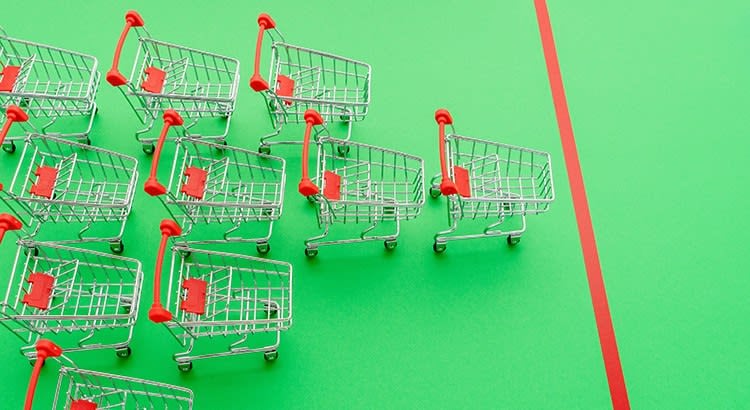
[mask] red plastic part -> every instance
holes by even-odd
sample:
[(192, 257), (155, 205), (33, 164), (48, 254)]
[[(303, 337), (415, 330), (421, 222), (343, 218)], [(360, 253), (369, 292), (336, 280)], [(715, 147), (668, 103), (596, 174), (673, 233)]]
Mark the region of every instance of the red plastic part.
[(457, 192), (460, 196), (469, 198), (471, 196), (470, 179), (468, 170), (459, 166), (454, 166), (454, 175), (455, 183), (457, 190)]
[(28, 120), (28, 116), (20, 107), (13, 105), (9, 105), (6, 110), (6, 121), (3, 126), (0, 130), (0, 146), (2, 144), (10, 129), (10, 128), (14, 122), (24, 122)]
[(50, 341), (45, 339), (41, 339), (36, 344), (37, 357), (28, 386), (26, 398), (24, 406), (24, 410), (31, 410), (35, 391), (39, 376), (43, 365), (48, 357), (58, 357), (62, 355), (62, 349), (57, 345)]
[(269, 89), (269, 85), (262, 77), (259, 72), (260, 68), (260, 64), (261, 50), (263, 38), (263, 34), (265, 30), (275, 28), (275, 22), (267, 13), (261, 13), (257, 20), (259, 28), (256, 44), (254, 67), (253, 75), (250, 80), (250, 86), (254, 91), (259, 92), (264, 91)]
[(125, 25), (122, 31), (116, 47), (111, 69), (106, 73), (106, 80), (112, 85), (117, 87), (127, 84), (127, 80), (125, 76), (120, 73), (118, 67), (122, 49), (128, 33), (131, 27), (140, 27), (145, 25), (144, 21), (140, 15), (135, 11), (131, 10), (126, 13), (125, 18)]
[(207, 290), (207, 283), (206, 281), (194, 278), (183, 280), (182, 287), (185, 291), (185, 297), (181, 304), (180, 309), (187, 312), (202, 315), (205, 313), (206, 298)]
[(325, 197), (331, 200), (340, 200), (341, 196), (341, 177), (334, 173), (329, 171), (325, 171), (324, 175), (325, 187), (323, 193)]
[(21, 66), (5, 66), (0, 74), (3, 77), (0, 81), (0, 92), (12, 92), (15, 82), (20, 71)]
[(71, 405), (70, 410), (96, 410), (98, 406), (97, 405), (96, 403), (83, 399), (79, 399), (71, 402)]
[(441, 167), (441, 173), (442, 177), (440, 185), (440, 190), (443, 195), (454, 195), (458, 193), (458, 190), (455, 183), (450, 180), (448, 172), (445, 149), (445, 125), (453, 122), (452, 117), (447, 109), (438, 109), (435, 113), (435, 119), (438, 124), (439, 132), (439, 151)]
[(53, 191), (58, 174), (58, 170), (55, 168), (47, 166), (42, 166), (36, 169), (35, 174), (38, 177), (36, 183), (33, 184), (30, 190), (31, 194), (49, 199), (52, 198)]
[(198, 199), (203, 199), (204, 196), (208, 173), (204, 170), (196, 167), (188, 167), (184, 172), (184, 174), (187, 178), (185, 183), (181, 186), (181, 192), (191, 197)]
[(306, 197), (318, 194), (320, 189), (309, 179), (308, 165), (310, 138), (313, 125), (319, 125), (323, 123), (323, 119), (318, 112), (312, 109), (308, 109), (304, 114), (304, 118), (306, 122), (306, 127), (303, 141), (302, 164), (302, 176), (298, 186), (298, 190), (302, 195)]
[(11, 231), (18, 230), (22, 228), (22, 223), (12, 215), (3, 212), (0, 216), (0, 244), (4, 236), (7, 231)]
[(158, 182), (157, 175), (158, 165), (162, 149), (166, 139), (166, 137), (170, 127), (183, 125), (184, 121), (180, 115), (175, 110), (169, 109), (164, 112), (163, 117), (164, 124), (160, 135), (157, 141), (151, 166), (150, 174), (144, 185), (144, 191), (152, 196), (157, 196), (165, 194), (167, 190), (162, 184)]
[[(294, 87), (295, 81), (288, 77), (283, 75), (279, 75), (277, 79), (277, 83), (276, 94), (283, 97), (293, 97)], [(292, 105), (293, 101), (286, 99), (284, 101), (286, 105)]]
[(22, 303), (34, 307), (38, 309), (45, 310), (49, 308), (49, 304), (54, 285), (55, 279), (53, 276), (43, 273), (32, 273), (26, 281), (31, 284), (31, 288), (29, 292), (23, 296)]
[(160, 286), (163, 261), (166, 250), (167, 242), (169, 237), (181, 235), (182, 231), (179, 225), (174, 220), (164, 219), (160, 224), (160, 229), (162, 237), (157, 255), (155, 266), (153, 294), (153, 302), (148, 314), (150, 320), (156, 323), (162, 323), (172, 319), (172, 314), (161, 305), (160, 298)]
[(152, 66), (144, 70), (146, 77), (146, 79), (142, 82), (141, 87), (146, 92), (158, 94), (162, 92), (166, 76), (166, 72), (162, 70)]

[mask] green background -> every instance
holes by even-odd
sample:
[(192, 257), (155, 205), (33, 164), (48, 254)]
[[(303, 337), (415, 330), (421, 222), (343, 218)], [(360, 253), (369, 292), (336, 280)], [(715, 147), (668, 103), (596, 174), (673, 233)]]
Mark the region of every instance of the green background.
[[(140, 11), (153, 37), (239, 58), (243, 78), (228, 143), (256, 149), (259, 136), (271, 130), (262, 98), (248, 88), (258, 12), (270, 12), (288, 42), (364, 60), (373, 66), (373, 96), (369, 118), (355, 126), (354, 139), (423, 156), (427, 175), (438, 171), (435, 108), (450, 108), (458, 133), (546, 150), (552, 153), (557, 198), (548, 214), (529, 219), (529, 230), (519, 246), (511, 249), (497, 239), (450, 243), (446, 254), (434, 255), (431, 236), (446, 225), (445, 200), (427, 200), (421, 217), (404, 225), (396, 252), (386, 253), (380, 243), (322, 248), (316, 260), (304, 258), (302, 240), (317, 232), (313, 208), (296, 193), (300, 155), (296, 146), (273, 149), (287, 160), (288, 184), (283, 216), (272, 237), (269, 257), (294, 264), (294, 325), (282, 338), (278, 361), (267, 365), (260, 355), (197, 361), (191, 374), (180, 374), (170, 356), (178, 347), (166, 331), (146, 318), (160, 220), (167, 212), (139, 188), (125, 238), (125, 256), (141, 259), (147, 280), (131, 359), (119, 360), (110, 351), (73, 355), (80, 367), (183, 385), (194, 390), (197, 408), (522, 408), (607, 408), (610, 403), (532, 0), (503, 2), (487, 1), (166, 2), (93, 3), (80, 1), (36, 4), (13, 2), (3, 5), (3, 27), (12, 36), (77, 50), (99, 57), (101, 73), (106, 72), (128, 7)], [(746, 123), (749, 8), (742, 2), (614, 2), (551, 1), (550, 9), (631, 403), (637, 408), (741, 408), (750, 398), (748, 361), (749, 209)], [(140, 187), (150, 164), (131, 134), (139, 125), (120, 93), (103, 81), (97, 98), (100, 108), (91, 136), (93, 144), (132, 155), (140, 160)], [(17, 352), (19, 340), (5, 331), (0, 336), (2, 407), (19, 408), (31, 369)], [(39, 384), (36, 408), (48, 408), (55, 388), (56, 366), (47, 366)], [(0, 249), (7, 277), (15, 248), (8, 239)], [(3, 183), (9, 179), (15, 157), (5, 156), (0, 167)], [(222, 249), (255, 254), (254, 247), (227, 246)], [(300, 130), (291, 127), (284, 132), (296, 138)]]

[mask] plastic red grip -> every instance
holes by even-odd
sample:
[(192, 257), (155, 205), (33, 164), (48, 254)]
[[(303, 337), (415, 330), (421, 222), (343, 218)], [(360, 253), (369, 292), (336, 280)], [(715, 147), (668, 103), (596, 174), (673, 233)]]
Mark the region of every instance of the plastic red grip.
[(254, 71), (249, 83), (251, 88), (255, 91), (258, 92), (264, 91), (269, 89), (269, 85), (262, 77), (259, 72), (260, 70), (260, 60), (263, 37), (265, 30), (275, 28), (275, 22), (267, 13), (261, 13), (257, 20), (259, 28), (256, 44), (254, 67)]
[(62, 349), (57, 345), (50, 341), (45, 339), (41, 339), (36, 344), (37, 357), (36, 358), (29, 383), (25, 402), (24, 406), (24, 410), (31, 410), (36, 387), (40, 373), (45, 361), (49, 357), (58, 357), (62, 355)]
[(308, 109), (304, 114), (304, 118), (306, 123), (306, 127), (303, 142), (302, 161), (301, 159), (302, 176), (298, 186), (299, 193), (306, 197), (318, 194), (320, 189), (309, 179), (308, 165), (310, 138), (313, 126), (322, 124), (323, 120), (319, 113), (313, 109)]
[(445, 147), (445, 128), (446, 124), (452, 124), (453, 120), (451, 115), (447, 109), (438, 109), (435, 113), (435, 119), (438, 124), (439, 132), (439, 149), (441, 168), (442, 179), (440, 185), (440, 190), (443, 195), (454, 195), (458, 193), (458, 190), (455, 183), (450, 179), (447, 166)]
[(182, 231), (180, 227), (175, 221), (168, 219), (164, 219), (160, 224), (160, 230), (162, 235), (155, 265), (154, 282), (154, 289), (153, 302), (148, 314), (150, 320), (156, 323), (162, 323), (172, 319), (172, 314), (162, 306), (160, 299), (161, 294), (160, 289), (161, 278), (163, 261), (166, 250), (167, 242), (169, 237), (181, 235)]
[(150, 174), (144, 185), (145, 192), (152, 196), (158, 196), (166, 193), (166, 189), (162, 184), (158, 182), (157, 173), (160, 156), (166, 137), (170, 127), (183, 125), (184, 121), (180, 115), (175, 110), (169, 109), (164, 112), (163, 116), (164, 124), (160, 135), (157, 141), (151, 166)]
[(3, 239), (6, 232), (9, 231), (18, 230), (22, 228), (22, 223), (12, 215), (3, 212), (0, 216), (0, 244)]
[(6, 120), (3, 126), (0, 130), (0, 145), (2, 145), (10, 129), (11, 125), (15, 122), (26, 122), (29, 118), (27, 114), (19, 107), (14, 105), (9, 105), (6, 110)]
[(141, 16), (135, 11), (131, 10), (126, 13), (125, 18), (125, 25), (122, 31), (116, 47), (111, 69), (107, 72), (106, 79), (110, 84), (117, 87), (127, 84), (127, 80), (125, 76), (119, 72), (118, 68), (121, 52), (130, 29), (133, 27), (142, 27), (145, 23)]

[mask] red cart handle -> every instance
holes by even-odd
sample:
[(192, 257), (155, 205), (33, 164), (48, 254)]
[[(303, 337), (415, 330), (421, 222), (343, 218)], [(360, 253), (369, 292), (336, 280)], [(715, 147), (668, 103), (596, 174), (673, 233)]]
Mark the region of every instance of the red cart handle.
[(118, 66), (122, 49), (127, 36), (132, 27), (141, 27), (145, 24), (143, 19), (136, 11), (130, 10), (125, 15), (125, 24), (116, 47), (111, 69), (107, 72), (106, 79), (110, 84), (116, 87), (127, 84), (127, 80), (125, 76), (119, 72)]
[(63, 351), (57, 344), (45, 339), (41, 339), (36, 344), (36, 349), (37, 353), (36, 360), (29, 383), (24, 408), (24, 410), (31, 410), (36, 387), (40, 373), (45, 361), (49, 357), (58, 357), (62, 355)]
[(455, 183), (450, 179), (447, 166), (445, 148), (445, 125), (453, 123), (452, 117), (448, 110), (444, 109), (438, 109), (435, 113), (435, 119), (439, 127), (439, 149), (441, 168), (442, 179), (440, 185), (440, 190), (443, 195), (453, 195), (459, 193)]
[(13, 105), (9, 105), (6, 110), (6, 121), (0, 131), (0, 145), (2, 145), (6, 137), (9, 132), (11, 125), (15, 122), (24, 122), (28, 121), (29, 117), (20, 107)]
[(307, 109), (304, 114), (304, 118), (306, 123), (306, 127), (303, 142), (302, 160), (301, 164), (302, 170), (302, 176), (298, 186), (299, 193), (306, 197), (318, 194), (320, 189), (309, 179), (308, 164), (310, 137), (313, 126), (322, 124), (323, 120), (320, 114), (315, 109)]
[(259, 72), (260, 68), (261, 47), (265, 30), (275, 28), (275, 22), (267, 13), (261, 13), (257, 20), (259, 28), (256, 46), (254, 67), (254, 71), (250, 81), (250, 86), (254, 91), (259, 92), (264, 91), (269, 89), (269, 85), (262, 77)]
[(4, 236), (7, 231), (11, 231), (18, 230), (22, 228), (22, 223), (12, 215), (3, 212), (0, 216), (0, 244), (4, 237)]
[(175, 110), (169, 109), (164, 112), (163, 116), (164, 124), (155, 148), (154, 155), (152, 161), (150, 174), (144, 185), (145, 192), (152, 196), (158, 196), (166, 193), (166, 189), (162, 184), (158, 182), (157, 177), (158, 164), (163, 146), (170, 127), (183, 125), (184, 121), (180, 115)]
[(175, 221), (168, 219), (163, 219), (160, 225), (161, 236), (162, 235), (155, 266), (154, 283), (154, 291), (153, 302), (148, 314), (150, 320), (155, 323), (162, 323), (172, 319), (172, 315), (161, 303), (160, 294), (161, 296), (160, 287), (163, 259), (166, 251), (167, 242), (169, 237), (181, 235), (182, 231), (180, 227)]

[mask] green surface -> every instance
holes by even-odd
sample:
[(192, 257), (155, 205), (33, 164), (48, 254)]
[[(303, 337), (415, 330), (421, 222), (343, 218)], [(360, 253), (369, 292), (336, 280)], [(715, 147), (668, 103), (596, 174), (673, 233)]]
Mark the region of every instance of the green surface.
[[(607, 408), (609, 399), (533, 7), (530, 2), (431, 2), (427, 5), (404, 2), (130, 2), (127, 7), (138, 9), (154, 37), (239, 58), (244, 74), (228, 143), (256, 149), (259, 136), (271, 130), (262, 99), (248, 88), (258, 12), (271, 13), (288, 42), (368, 61), (373, 66), (373, 99), (367, 120), (355, 126), (355, 139), (423, 156), (428, 176), (438, 171), (435, 108), (449, 107), (461, 134), (548, 150), (552, 155), (557, 198), (548, 214), (529, 219), (529, 230), (519, 246), (510, 250), (501, 239), (451, 243), (445, 255), (432, 254), (432, 234), (446, 225), (444, 200), (427, 201), (421, 218), (404, 224), (397, 251), (387, 254), (380, 243), (323, 248), (312, 262), (304, 258), (302, 240), (317, 232), (313, 208), (295, 192), (300, 158), (298, 147), (273, 148), (287, 160), (288, 182), (284, 214), (273, 235), (269, 257), (294, 264), (294, 325), (282, 338), (278, 361), (269, 365), (258, 355), (198, 361), (190, 374), (180, 374), (170, 356), (178, 347), (166, 330), (145, 318), (152, 283), (147, 281), (131, 359), (120, 360), (110, 351), (73, 355), (80, 367), (173, 383), (194, 389), (197, 409), (226, 408)], [(747, 240), (749, 235), (746, 155), (750, 144), (744, 134), (747, 80), (740, 75), (749, 61), (743, 47), (749, 10), (739, 2), (720, 1), (713, 6), (639, 1), (622, 4), (552, 1), (550, 7), (625, 373), (633, 404), (639, 408), (738, 408), (749, 399), (747, 390), (748, 282)], [(5, 4), (3, 11), (3, 25), (9, 35), (91, 53), (99, 58), (101, 72), (107, 71), (126, 7), (79, 1), (53, 5)], [(98, 95), (100, 112), (91, 135), (95, 145), (134, 155), (140, 162), (140, 187), (150, 164), (131, 134), (139, 125), (119, 92), (103, 82)], [(168, 213), (139, 189), (125, 238), (127, 256), (141, 259), (148, 280), (152, 276), (159, 222)], [(0, 389), (5, 405), (19, 407), (31, 369), (17, 352), (18, 339), (2, 331), (0, 349), (5, 368)], [(36, 408), (48, 408), (55, 386), (56, 366), (47, 366), (40, 381)], [(9, 264), (16, 249), (9, 240), (0, 247), (0, 259)], [(12, 169), (13, 157), (5, 156), (0, 169), (6, 181)], [(254, 246), (224, 248), (255, 255)], [(289, 127), (287, 135), (301, 136), (299, 128)]]

